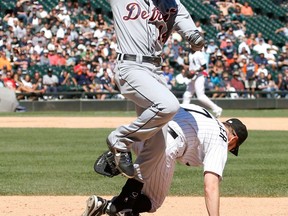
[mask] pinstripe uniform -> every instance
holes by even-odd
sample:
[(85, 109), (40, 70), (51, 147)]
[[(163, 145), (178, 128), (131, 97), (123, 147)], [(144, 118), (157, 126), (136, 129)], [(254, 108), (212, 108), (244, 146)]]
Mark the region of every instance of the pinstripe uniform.
[[(174, 117), (173, 120), (168, 123), (168, 130), (171, 128), (174, 133), (168, 132), (166, 147), (166, 154), (161, 157), (156, 167), (154, 167), (154, 173), (148, 178), (142, 177), (144, 180), (144, 184), (143, 193), (147, 195), (151, 200), (152, 204), (151, 212), (156, 211), (162, 204), (169, 190), (172, 180), (176, 161), (189, 166), (203, 166), (204, 172), (209, 171), (217, 174), (222, 177), (225, 164), (227, 159), (228, 141), (226, 130), (224, 125), (206, 110), (199, 106), (190, 104), (191, 105), (182, 105), (182, 107)], [(143, 146), (140, 144), (138, 145), (133, 145), (133, 150), (138, 154)]]

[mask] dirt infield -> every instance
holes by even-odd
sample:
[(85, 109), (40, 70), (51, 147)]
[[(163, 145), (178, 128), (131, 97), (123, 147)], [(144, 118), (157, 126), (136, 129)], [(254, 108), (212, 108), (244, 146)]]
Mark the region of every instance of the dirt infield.
[[(21, 196), (0, 196), (0, 215), (19, 216), (80, 216), (84, 208), (87, 197), (79, 196), (29, 196), (25, 197)], [(6, 117), (0, 117), (0, 127), (15, 128), (19, 127), (72, 128), (113, 128), (121, 124), (131, 122), (134, 118), (128, 118), (116, 117), (110, 118), (88, 117)], [(288, 215), (288, 198), (237, 198), (226, 198), (221, 198), (221, 215), (226, 216), (277, 216), (284, 216)], [(168, 197), (165, 201), (164, 205), (155, 213), (151, 214), (141, 214), (147, 216), (161, 215), (162, 216), (188, 216), (193, 215), (198, 216), (207, 215), (203, 197)], [(288, 130), (288, 118), (269, 118), (269, 120), (260, 118), (240, 118), (250, 130)]]

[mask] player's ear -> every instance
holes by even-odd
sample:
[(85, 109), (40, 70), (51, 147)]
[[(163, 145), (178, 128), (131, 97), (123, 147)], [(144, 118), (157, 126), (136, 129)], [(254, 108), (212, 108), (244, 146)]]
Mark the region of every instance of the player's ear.
[(238, 140), (238, 137), (236, 136), (232, 136), (229, 141), (228, 144), (228, 150), (231, 151), (229, 150), (233, 149), (237, 147)]

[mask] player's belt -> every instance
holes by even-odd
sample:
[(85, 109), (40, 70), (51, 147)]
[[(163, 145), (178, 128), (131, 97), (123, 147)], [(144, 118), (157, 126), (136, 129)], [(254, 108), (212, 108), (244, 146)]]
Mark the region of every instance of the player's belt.
[[(160, 57), (152, 56), (142, 56), (142, 62), (150, 63), (155, 65), (156, 66), (160, 66), (162, 62), (162, 59)], [(120, 60), (137, 61), (137, 55), (125, 54), (118, 54), (117, 58), (118, 62)]]
[(172, 128), (168, 126), (168, 129), (167, 130), (170, 135), (175, 139), (179, 136), (178, 135)]

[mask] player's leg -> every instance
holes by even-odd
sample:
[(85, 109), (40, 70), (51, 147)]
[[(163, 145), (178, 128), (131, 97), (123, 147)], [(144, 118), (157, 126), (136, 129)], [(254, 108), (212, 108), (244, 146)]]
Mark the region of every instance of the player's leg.
[[(173, 138), (169, 132), (167, 135), (167, 141), (165, 150), (165, 154), (161, 156), (154, 167), (154, 172), (152, 172), (149, 178), (144, 178), (144, 187), (143, 185), (142, 193), (146, 195), (151, 201), (151, 208), (148, 212), (155, 212), (163, 203), (169, 191), (173, 177), (177, 157), (184, 152), (185, 146), (184, 148), (184, 143), (179, 137)], [(139, 197), (135, 203), (132, 209), (134, 213), (138, 213), (145, 212), (141, 208), (141, 198), (145, 201), (145, 197)], [(134, 145), (133, 148), (134, 150)]]
[(217, 105), (209, 98), (205, 95), (205, 77), (203, 76), (199, 76), (195, 81), (195, 91), (197, 98), (202, 104), (208, 108), (212, 109), (212, 110), (215, 114), (216, 117), (218, 117), (220, 116), (222, 112), (222, 108)]
[(192, 80), (187, 84), (186, 89), (183, 95), (183, 99), (182, 103), (185, 104), (190, 104), (191, 99), (194, 93), (193, 86), (193, 82)]
[[(165, 79), (157, 73), (156, 68), (150, 64), (137, 64), (133, 62), (128, 64), (124, 62), (120, 64), (116, 70), (116, 78), (115, 80), (121, 92), (126, 98), (131, 100), (138, 106), (143, 108), (145, 110), (136, 119), (136, 120), (129, 125), (124, 125), (119, 127), (108, 136), (108, 145), (120, 152), (129, 152), (131, 144), (135, 142), (148, 139), (157, 134), (160, 129), (174, 116), (179, 108), (179, 102), (173, 93), (167, 88)], [(132, 177), (131, 172), (131, 165), (129, 165), (129, 170), (130, 174), (126, 177)], [(123, 171), (120, 164), (118, 166), (122, 173), (125, 172), (126, 166)], [(122, 161), (127, 161), (125, 156)], [(156, 145), (159, 143), (152, 143)], [(119, 163), (121, 164), (121, 158)]]

